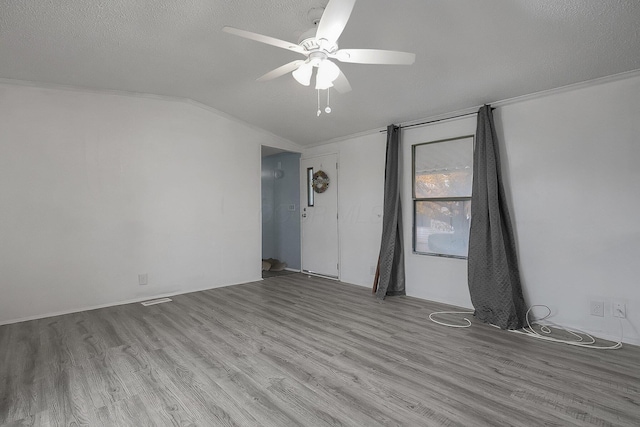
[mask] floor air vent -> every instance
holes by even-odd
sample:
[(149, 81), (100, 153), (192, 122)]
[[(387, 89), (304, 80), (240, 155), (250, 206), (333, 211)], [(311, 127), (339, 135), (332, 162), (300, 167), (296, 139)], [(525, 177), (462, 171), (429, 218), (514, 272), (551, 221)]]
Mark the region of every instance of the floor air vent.
[(140, 303), (144, 306), (148, 306), (173, 301), (169, 298), (162, 298), (153, 300), (151, 300)]

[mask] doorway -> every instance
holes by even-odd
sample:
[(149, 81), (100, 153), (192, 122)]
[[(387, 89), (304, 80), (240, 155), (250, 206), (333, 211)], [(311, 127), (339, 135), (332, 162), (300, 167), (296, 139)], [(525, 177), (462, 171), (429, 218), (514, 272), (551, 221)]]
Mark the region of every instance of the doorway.
[(261, 177), (262, 244), (263, 278), (272, 277), (289, 272), (301, 270), (300, 217), (300, 154), (270, 147), (262, 146)]

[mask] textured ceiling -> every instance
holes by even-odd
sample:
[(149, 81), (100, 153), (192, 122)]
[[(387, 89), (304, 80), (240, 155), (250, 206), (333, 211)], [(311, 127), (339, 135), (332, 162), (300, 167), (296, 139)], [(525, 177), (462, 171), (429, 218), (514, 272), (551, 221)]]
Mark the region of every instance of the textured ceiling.
[(325, 5), (327, 0), (3, 0), (0, 4), (0, 78), (14, 79), (98, 89), (118, 90), (190, 98), (304, 146), (385, 126), (390, 123), (404, 122), (640, 68), (640, 0), (396, 0), (359, 0), (339, 41), (341, 48), (376, 48), (416, 52), (416, 64), (409, 66), (339, 64), (353, 86), (353, 92), (331, 95), (332, 114), (316, 117), (316, 90), (298, 85), (289, 74), (271, 82), (258, 83), (254, 79), (287, 62), (300, 58), (297, 54), (223, 33), (221, 27), (228, 25), (295, 42), (300, 33), (309, 27), (308, 10)]

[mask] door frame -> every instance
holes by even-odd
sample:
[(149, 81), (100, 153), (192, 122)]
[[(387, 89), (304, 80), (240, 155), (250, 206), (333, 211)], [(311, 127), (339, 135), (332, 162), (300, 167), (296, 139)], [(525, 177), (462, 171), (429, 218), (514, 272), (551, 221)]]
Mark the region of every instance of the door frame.
[[(337, 216), (336, 220), (337, 242), (338, 276), (336, 277), (305, 271), (303, 269), (303, 242), (304, 234), (302, 231), (302, 217), (300, 222), (301, 226), (300, 241), (300, 246), (301, 252), (300, 256), (301, 262), (301, 272), (307, 275), (320, 277), (332, 280), (341, 281), (342, 275), (342, 268), (343, 264), (341, 256), (340, 223), (340, 208), (339, 173), (340, 157), (339, 152), (334, 151), (308, 156), (302, 155), (300, 159), (300, 177), (306, 176), (306, 170), (303, 171), (302, 163), (306, 160), (312, 160), (318, 158), (332, 155), (336, 155), (336, 179), (337, 185), (333, 186), (336, 190), (336, 206)], [(300, 190), (300, 210), (299, 214), (302, 215), (302, 211), (303, 205), (306, 206), (307, 200), (306, 188), (301, 181)]]
[[(303, 156), (302, 152), (287, 148), (282, 148), (275, 146), (264, 144), (259, 144), (260, 159), (259, 190), (259, 221), (260, 261), (262, 260), (263, 254), (262, 250), (263, 246), (263, 230), (262, 211), (263, 207), (262, 198), (262, 186), (263, 182), (262, 177), (262, 152), (264, 148), (277, 150), (278, 152), (269, 155), (284, 153), (299, 154), (298, 163), (298, 171), (300, 167)], [(284, 269), (301, 273), (302, 269), (296, 269), (288, 267)], [(298, 215), (300, 215), (301, 207), (301, 200), (297, 207)], [(260, 268), (259, 280), (262, 280), (262, 271)], [(301, 228), (301, 218), (298, 216), (298, 223)], [(300, 196), (302, 190), (299, 187), (298, 191)], [(300, 239), (298, 244), (302, 245), (302, 240)], [(256, 263), (256, 265), (260, 265), (262, 263)], [(298, 187), (300, 184), (299, 179), (298, 181)], [(300, 228), (300, 237), (302, 236)], [(302, 251), (301, 245), (299, 250)]]

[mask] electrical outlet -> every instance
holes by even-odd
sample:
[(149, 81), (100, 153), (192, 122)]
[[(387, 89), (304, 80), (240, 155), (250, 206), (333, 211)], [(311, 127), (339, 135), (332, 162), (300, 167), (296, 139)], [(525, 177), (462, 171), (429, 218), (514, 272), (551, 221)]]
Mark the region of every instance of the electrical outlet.
[(145, 272), (145, 274), (140, 274), (138, 275), (139, 285), (147, 285), (148, 283), (148, 276)]
[(590, 306), (590, 313), (593, 317), (594, 316), (604, 317), (604, 302), (602, 301), (591, 301)]
[(622, 301), (613, 301), (612, 305), (613, 317), (624, 318), (626, 318), (626, 307), (624, 302)]

